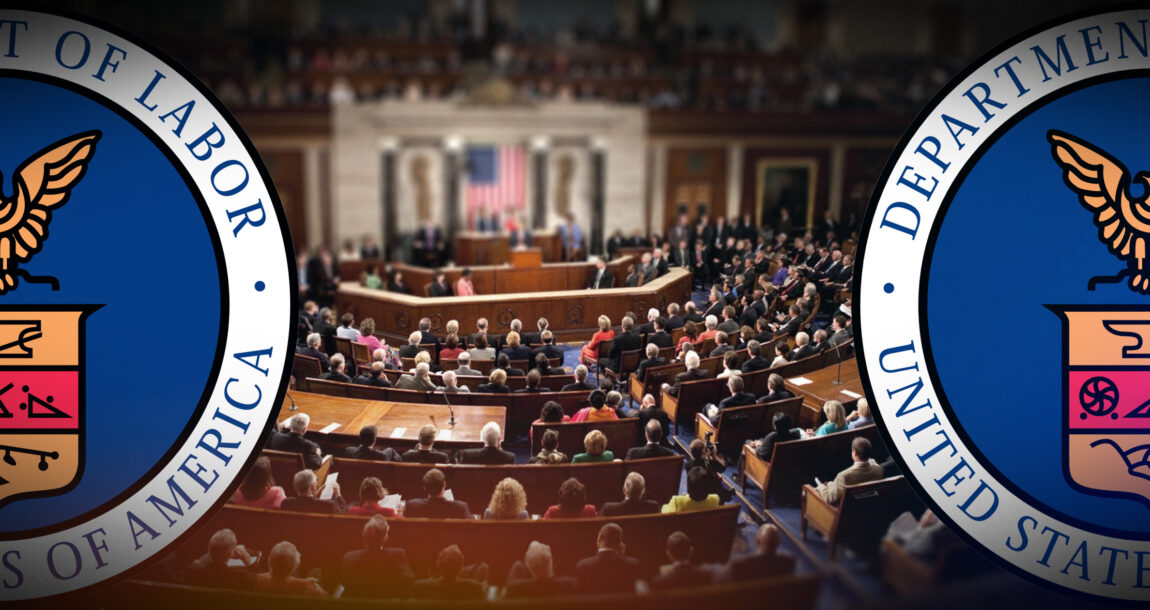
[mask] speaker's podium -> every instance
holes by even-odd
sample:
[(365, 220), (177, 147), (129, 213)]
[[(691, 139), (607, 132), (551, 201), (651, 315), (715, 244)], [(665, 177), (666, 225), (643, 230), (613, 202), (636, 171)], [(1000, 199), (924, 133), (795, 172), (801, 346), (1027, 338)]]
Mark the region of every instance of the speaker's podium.
[(528, 247), (526, 248), (517, 248), (509, 250), (509, 263), (511, 267), (521, 268), (534, 267), (541, 267), (543, 262), (542, 249), (538, 247)]

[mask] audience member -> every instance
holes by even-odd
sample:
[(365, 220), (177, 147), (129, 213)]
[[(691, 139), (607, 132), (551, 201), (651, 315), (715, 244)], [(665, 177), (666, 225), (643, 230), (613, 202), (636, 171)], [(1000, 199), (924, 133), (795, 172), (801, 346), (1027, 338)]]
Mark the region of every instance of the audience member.
[(661, 506), (658, 502), (645, 498), (645, 479), (639, 472), (631, 472), (626, 477), (623, 487), (624, 500), (619, 502), (605, 502), (599, 515), (605, 517), (652, 514), (659, 514)]
[(855, 429), (864, 426), (870, 425), (874, 423), (869, 406), (868, 400), (865, 397), (858, 400), (856, 406), (856, 410), (849, 414), (846, 419), (848, 423), (848, 429)]
[(822, 411), (826, 417), (827, 421), (813, 431), (809, 430), (806, 431), (806, 437), (816, 437), (843, 431), (847, 429), (845, 410), (841, 402), (834, 400), (829, 400), (824, 403)]
[(343, 598), (382, 598), (403, 597), (409, 592), (414, 576), (403, 549), (387, 546), (389, 531), (388, 521), (381, 515), (374, 515), (366, 522), (361, 531), (363, 548), (347, 552), (342, 556), (340, 582), (344, 588)]
[(756, 538), (756, 553), (732, 558), (723, 573), (725, 579), (732, 582), (741, 582), (791, 574), (795, 571), (795, 557), (779, 551), (781, 536), (779, 529), (773, 524), (763, 523), (758, 530)]
[(330, 370), (319, 377), (320, 379), (340, 382), (345, 383), (352, 383), (351, 377), (346, 374), (346, 363), (345, 358), (341, 353), (336, 353), (331, 356), (329, 360)]
[(615, 335), (614, 331), (611, 327), (610, 319), (605, 315), (599, 315), (597, 322), (599, 331), (595, 332), (590, 341), (581, 348), (580, 359), (581, 363), (587, 365), (596, 361), (600, 356), (600, 351), (599, 347), (601, 343), (613, 340)]
[(417, 363), (413, 373), (407, 373), (402, 375), (397, 381), (395, 385), (396, 389), (411, 390), (426, 392), (434, 391), (436, 388), (435, 384), (430, 379), (430, 369), (428, 363), (424, 362)]
[(483, 519), (502, 519), (521, 520), (530, 518), (526, 510), (527, 502), (526, 493), (523, 487), (516, 479), (508, 477), (501, 480), (495, 487), (488, 506), (484, 511)]
[(529, 545), (523, 561), (516, 561), (510, 569), (505, 588), (505, 596), (510, 599), (545, 597), (558, 597), (573, 594), (575, 581), (569, 577), (555, 577), (553, 569), (553, 558), (550, 546), (533, 540)]
[(285, 432), (276, 432), (267, 441), (266, 448), (271, 450), (303, 454), (307, 468), (318, 469), (322, 463), (321, 451), (318, 445), (304, 437), (311, 419), (306, 413), (298, 412), (289, 419), (289, 430)]
[(683, 532), (675, 531), (668, 538), (666, 544), (666, 554), (671, 563), (660, 567), (660, 572), (651, 582), (651, 587), (656, 590), (661, 590), (700, 587), (711, 583), (714, 570), (709, 566), (701, 566), (692, 563), (693, 547), (689, 537)]
[(589, 369), (584, 365), (581, 364), (575, 367), (573, 374), (574, 382), (566, 385), (561, 388), (562, 392), (577, 391), (593, 391), (599, 389), (596, 385), (587, 380)]
[(850, 485), (854, 485), (877, 480), (883, 478), (883, 469), (871, 459), (872, 447), (870, 441), (862, 436), (858, 436), (852, 441), (851, 452), (853, 463), (850, 467), (838, 473), (832, 481), (819, 484), (816, 489), (829, 504), (833, 505), (838, 504), (846, 487)]
[(380, 515), (387, 518), (399, 518), (394, 509), (379, 504), (389, 493), (378, 477), (369, 476), (364, 478), (361, 482), (359, 490), (359, 500), (348, 508), (347, 514), (362, 516)]
[(692, 511), (718, 507), (720, 503), (719, 495), (712, 493), (708, 493), (708, 472), (704, 467), (694, 466), (687, 473), (687, 494), (674, 496), (661, 509), (662, 513), (688, 512)]
[(447, 499), (445, 495), (446, 489), (446, 477), (440, 469), (432, 468), (423, 475), (423, 486), (427, 497), (410, 499), (406, 502), (403, 515), (407, 518), (454, 519), (470, 519), (472, 515), (466, 503)]
[(672, 456), (676, 454), (673, 450), (661, 444), (663, 437), (663, 430), (661, 424), (657, 421), (652, 419), (647, 421), (644, 430), (645, 437), (647, 442), (646, 445), (629, 449), (626, 456), (626, 460), (640, 459)]
[(558, 499), (558, 504), (550, 506), (541, 518), (544, 519), (581, 518), (590, 518), (598, 516), (594, 506), (586, 503), (586, 487), (577, 479), (572, 477), (563, 482), (559, 490)]
[(580, 463), (609, 462), (615, 459), (612, 451), (606, 449), (607, 441), (606, 436), (599, 430), (595, 429), (587, 433), (584, 439), (585, 452), (575, 455), (572, 460), (572, 463)]
[(529, 460), (529, 464), (564, 464), (570, 462), (570, 458), (565, 454), (557, 450), (559, 434), (555, 429), (549, 429), (543, 435), (541, 441), (541, 448), (540, 452)]
[(438, 576), (416, 581), (413, 586), (416, 597), (443, 600), (480, 600), (484, 598), (485, 591), (483, 583), (472, 579), (459, 577), (464, 565), (464, 555), (457, 545), (453, 544), (441, 550), (437, 556), (436, 565)]
[(300, 564), (300, 554), (294, 545), (287, 541), (281, 541), (271, 549), (268, 559), (268, 572), (257, 574), (252, 581), (253, 590), (261, 592), (284, 595), (326, 597), (327, 593), (318, 584), (315, 579), (295, 577), (293, 574)]
[(450, 462), (448, 455), (442, 452), (433, 449), (434, 442), (438, 431), (434, 425), (428, 424), (420, 428), (418, 435), (418, 444), (417, 448), (405, 452), (402, 456), (402, 461), (407, 462), (437, 464), (445, 464)]
[(474, 449), (465, 449), (460, 452), (460, 464), (484, 464), (493, 465), (514, 463), (515, 459), (514, 453), (504, 450), (500, 447), (501, 437), (501, 428), (496, 422), (487, 422), (481, 430), (481, 438), (484, 444), (484, 448)]
[(317, 477), (314, 471), (310, 469), (305, 469), (296, 473), (293, 478), (293, 489), (297, 492), (295, 496), (284, 499), (279, 508), (286, 511), (331, 514), (343, 513), (347, 511), (347, 502), (341, 494), (338, 482), (332, 483), (332, 498), (324, 500), (318, 497), (319, 485)]
[(283, 488), (275, 484), (269, 458), (265, 456), (261, 456), (256, 460), (232, 498), (232, 502), (236, 504), (256, 508), (279, 509), (286, 496)]
[(387, 447), (382, 450), (374, 448), (377, 441), (377, 430), (375, 426), (369, 425), (361, 428), (359, 432), (360, 445), (349, 447), (345, 450), (345, 456), (349, 458), (382, 461), (393, 461), (400, 462), (404, 460), (392, 447)]
[(635, 583), (640, 573), (638, 560), (624, 555), (626, 547), (623, 541), (623, 531), (619, 525), (612, 522), (601, 526), (596, 543), (598, 549), (596, 555), (579, 561), (576, 565), (576, 592), (581, 594), (604, 593), (629, 593), (634, 591)]
[[(185, 578), (188, 585), (225, 589), (246, 589), (250, 587), (253, 575), (252, 570), (256, 564), (256, 558), (252, 557), (244, 546), (238, 544), (234, 532), (229, 529), (221, 529), (213, 534), (209, 541), (207, 553), (194, 561), (185, 570)], [(233, 560), (241, 565), (230, 565)]]

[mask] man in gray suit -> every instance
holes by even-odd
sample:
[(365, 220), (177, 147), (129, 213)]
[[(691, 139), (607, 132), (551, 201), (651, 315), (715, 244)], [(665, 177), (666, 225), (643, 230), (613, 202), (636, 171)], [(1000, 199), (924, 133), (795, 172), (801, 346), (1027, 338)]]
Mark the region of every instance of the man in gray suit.
[(484, 376), (481, 372), (475, 370), (470, 367), (471, 357), (468, 352), (461, 352), (457, 358), (458, 366), (455, 370), (457, 376)]
[(416, 365), (415, 374), (405, 374), (400, 377), (395, 386), (398, 389), (425, 391), (432, 391), (436, 389), (435, 385), (429, 378), (429, 366), (426, 362), (421, 362)]

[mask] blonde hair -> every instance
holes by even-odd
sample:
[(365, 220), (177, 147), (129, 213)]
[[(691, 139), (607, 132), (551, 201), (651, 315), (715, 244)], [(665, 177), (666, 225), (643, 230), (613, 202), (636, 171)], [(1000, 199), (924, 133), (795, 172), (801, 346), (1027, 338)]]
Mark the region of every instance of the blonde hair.
[(838, 428), (846, 428), (845, 411), (843, 405), (838, 400), (828, 400), (823, 407), (823, 411), (826, 416), (828, 421), (832, 423)]
[(597, 322), (600, 330), (603, 331), (609, 330), (611, 326), (611, 322), (609, 318), (605, 315), (600, 315)]
[(515, 518), (526, 509), (527, 501), (524, 488), (516, 479), (507, 477), (497, 483), (487, 508), (495, 518), (504, 519)]
[(508, 347), (520, 347), (520, 335), (514, 331), (510, 331), (506, 336), (506, 342)]
[(590, 431), (585, 437), (584, 442), (586, 453), (592, 456), (600, 456), (605, 452), (607, 443), (607, 437), (598, 429)]
[(431, 361), (431, 357), (429, 352), (425, 350), (420, 350), (414, 358), (414, 363), (417, 365), (421, 363), (425, 363), (430, 365)]
[(493, 369), (489, 375), (489, 382), (501, 386), (505, 384), (507, 377), (506, 371), (499, 369)]
[(860, 398), (857, 403), (856, 409), (859, 416), (861, 417), (870, 418), (871, 414), (869, 406), (869, 403), (866, 398)]

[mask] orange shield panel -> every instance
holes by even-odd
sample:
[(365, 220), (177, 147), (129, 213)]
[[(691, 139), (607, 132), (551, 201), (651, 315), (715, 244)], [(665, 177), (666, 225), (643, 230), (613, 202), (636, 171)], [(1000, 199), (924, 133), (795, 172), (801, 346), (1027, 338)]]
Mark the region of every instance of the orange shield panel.
[(1078, 490), (1098, 495), (1134, 497), (1150, 505), (1150, 339), (1150, 308), (1120, 307), (1051, 307), (1062, 318), (1064, 345), (1064, 404), (1063, 415), (1065, 430), (1064, 473), (1069, 483)]
[(85, 318), (96, 308), (80, 306), (21, 306), (0, 308), (0, 460), (0, 505), (24, 497), (60, 494), (71, 488), (80, 479), (83, 463), (83, 342)]

